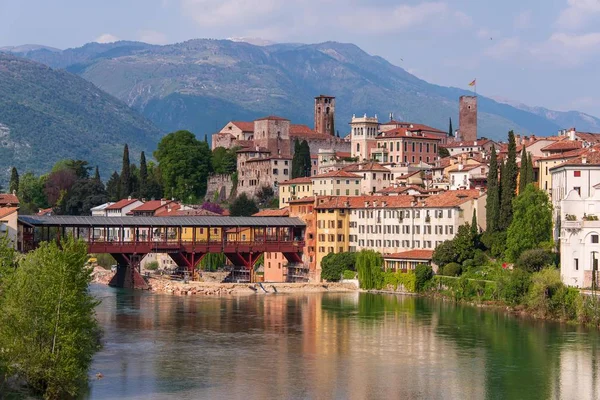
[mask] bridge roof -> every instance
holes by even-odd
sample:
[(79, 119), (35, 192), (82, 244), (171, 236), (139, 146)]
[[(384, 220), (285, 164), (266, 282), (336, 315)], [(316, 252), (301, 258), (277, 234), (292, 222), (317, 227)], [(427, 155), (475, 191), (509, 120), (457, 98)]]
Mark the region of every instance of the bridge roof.
[(123, 226), (130, 227), (134, 226), (141, 227), (176, 227), (180, 226), (191, 227), (302, 227), (306, 225), (300, 218), (280, 217), (240, 217), (218, 216), (186, 216), (164, 217), (116, 217), (94, 216), (52, 216), (18, 215), (18, 222), (33, 226), (96, 227), (102, 227), (107, 226), (116, 227)]

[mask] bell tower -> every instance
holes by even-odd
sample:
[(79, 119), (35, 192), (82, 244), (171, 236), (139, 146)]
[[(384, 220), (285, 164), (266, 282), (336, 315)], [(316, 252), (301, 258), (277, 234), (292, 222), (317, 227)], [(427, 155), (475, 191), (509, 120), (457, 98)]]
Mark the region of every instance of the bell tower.
[(314, 129), (317, 133), (326, 134), (331, 136), (335, 136), (335, 128), (334, 124), (335, 114), (335, 97), (331, 96), (322, 95), (315, 97), (314, 116)]

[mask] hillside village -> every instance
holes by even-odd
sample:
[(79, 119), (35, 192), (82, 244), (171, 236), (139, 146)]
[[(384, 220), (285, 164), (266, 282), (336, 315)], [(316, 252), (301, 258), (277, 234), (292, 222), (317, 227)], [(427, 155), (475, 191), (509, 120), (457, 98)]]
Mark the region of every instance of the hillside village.
[[(460, 99), (458, 129), (454, 130), (450, 120), (448, 132), (412, 121), (381, 120), (377, 115), (353, 116), (348, 125), (349, 134), (340, 136), (344, 123), (335, 119), (336, 97), (321, 95), (314, 99), (314, 126), (298, 125), (283, 117), (269, 116), (251, 121), (231, 121), (212, 136), (212, 152), (226, 150), (236, 155), (235, 172), (211, 175), (207, 182), (206, 200), (227, 203), (242, 195), (252, 199), (270, 191), (278, 208), (263, 208), (254, 216), (286, 216), (299, 218), (306, 223), (302, 263), (291, 265), (281, 253), (265, 253), (261, 268), (264, 281), (321, 281), (322, 260), (330, 254), (374, 250), (382, 254), (385, 270), (407, 272), (419, 264), (435, 265), (434, 252), (441, 244), (456, 237), (461, 226), (476, 221), (475, 232), (482, 233), (488, 230), (486, 207), (491, 158), (497, 169), (509, 156), (510, 144), (477, 137), (477, 97), (464, 95)], [(600, 184), (600, 134), (583, 132), (570, 127), (551, 136), (514, 136), (516, 163), (520, 168), (524, 157), (531, 166), (533, 183), (548, 195), (553, 207), (554, 239), (560, 248), (563, 282), (569, 286), (590, 287), (600, 227), (595, 216), (600, 208), (595, 190)], [(228, 211), (217, 206), (216, 210), (175, 200), (150, 200), (129, 197), (96, 205), (87, 212), (94, 216), (210, 216), (227, 215)], [(19, 201), (14, 194), (2, 196), (2, 227), (14, 240), (20, 235), (17, 220)], [(151, 254), (144, 259), (143, 264), (157, 262), (162, 267), (176, 267), (176, 263), (166, 254)], [(52, 215), (55, 209), (39, 210), (39, 215)], [(308, 150), (300, 157), (301, 146)]]

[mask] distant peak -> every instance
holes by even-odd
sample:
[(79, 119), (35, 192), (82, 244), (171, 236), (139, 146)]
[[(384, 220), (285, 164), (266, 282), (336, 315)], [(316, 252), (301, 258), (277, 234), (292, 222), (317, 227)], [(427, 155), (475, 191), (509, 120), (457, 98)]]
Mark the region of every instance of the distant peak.
[(231, 37), (226, 40), (229, 40), (235, 42), (242, 42), (258, 46), (267, 46), (272, 45), (277, 43), (266, 39), (249, 37)]
[(9, 46), (0, 47), (0, 51), (15, 53), (24, 53), (32, 51), (41, 50), (46, 50), (54, 52), (60, 52), (60, 49), (42, 45), (34, 44), (23, 44), (25, 45)]

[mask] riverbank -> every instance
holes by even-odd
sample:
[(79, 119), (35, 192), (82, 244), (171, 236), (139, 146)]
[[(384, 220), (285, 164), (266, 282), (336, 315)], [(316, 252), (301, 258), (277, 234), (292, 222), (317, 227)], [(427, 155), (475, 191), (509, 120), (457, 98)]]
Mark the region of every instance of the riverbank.
[[(207, 281), (213, 279), (208, 274), (206, 281), (200, 282), (192, 281), (185, 283), (179, 280), (172, 280), (164, 276), (150, 276), (147, 280), (151, 292), (179, 295), (207, 295), (211, 296), (228, 295), (243, 295), (277, 293), (314, 293), (337, 292), (351, 292), (359, 290), (354, 283), (340, 283), (336, 282), (330, 283), (269, 283), (271, 282), (262, 283), (262, 287), (257, 283), (224, 283), (212, 281)], [(103, 285), (108, 285), (114, 274), (112, 272), (99, 267), (96, 267), (92, 273), (92, 282)]]

